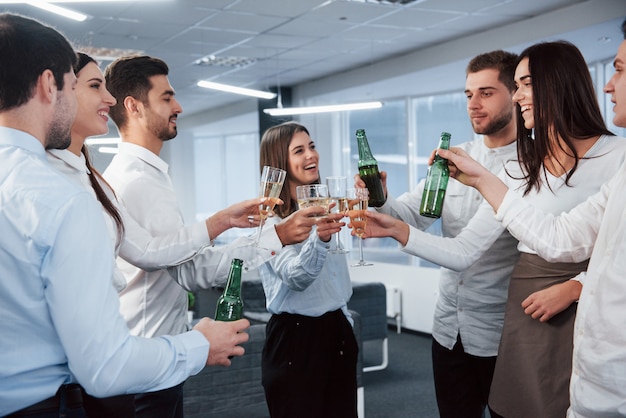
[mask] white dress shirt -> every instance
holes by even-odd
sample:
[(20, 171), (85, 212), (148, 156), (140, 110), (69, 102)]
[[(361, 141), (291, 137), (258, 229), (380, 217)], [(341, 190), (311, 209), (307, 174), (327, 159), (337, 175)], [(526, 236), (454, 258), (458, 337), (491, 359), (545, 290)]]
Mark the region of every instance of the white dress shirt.
[(575, 262), (591, 257), (579, 302), (574, 329), (574, 345), (572, 374), (570, 384), (570, 407), (567, 417), (594, 418), (626, 416), (626, 332), (624, 328), (626, 318), (626, 165), (622, 165), (617, 175), (602, 187), (600, 191), (569, 212), (558, 216), (538, 210), (511, 192), (507, 194), (499, 209), (497, 216), (512, 233), (547, 260)]
[[(489, 241), (488, 250), (456, 271), (442, 267), (432, 333), (437, 342), (448, 349), (452, 349), (460, 333), (465, 352), (475, 356), (488, 357), (497, 355), (504, 317), (504, 312), (510, 275), (518, 257), (517, 241), (500, 227)], [(422, 232), (436, 220), (418, 215), (425, 180), (421, 180), (415, 191), (403, 194), (397, 200), (389, 196), (386, 203), (379, 210), (411, 224), (410, 241), (403, 250), (414, 255), (420, 255), (420, 248), (427, 246), (437, 253), (441, 241), (433, 241), (434, 235)], [(446, 193), (441, 222), (442, 236), (452, 238), (458, 235), (473, 217), (483, 200), (482, 196), (474, 189), (465, 186), (454, 179), (450, 179)], [(517, 159), (516, 142), (497, 148), (487, 148), (482, 138), (458, 145), (492, 172), (500, 172), (507, 161)], [(416, 241), (424, 244), (417, 246)]]
[(0, 385), (0, 417), (55, 395), (61, 384), (78, 382), (92, 395), (99, 397), (159, 390), (176, 385), (202, 369), (207, 359), (209, 344), (199, 332), (193, 331), (179, 336), (150, 339), (131, 337), (125, 322), (119, 313), (119, 298), (110, 283), (114, 268), (113, 251), (98, 203), (93, 196), (50, 167), (41, 143), (26, 133), (0, 126), (0, 253)]
[[(232, 258), (237, 257), (241, 247), (248, 245), (250, 240), (244, 237), (227, 246), (218, 248), (204, 247), (198, 254), (173, 268), (151, 271), (134, 266), (140, 264), (134, 260), (131, 264), (118, 257), (118, 266), (124, 274), (128, 285), (120, 294), (122, 313), (127, 322), (132, 334), (146, 337), (168, 334), (177, 334), (187, 330), (188, 292), (200, 287), (206, 288), (226, 281)], [(128, 143), (120, 143), (118, 153), (104, 173), (104, 177), (114, 190), (130, 216), (144, 229), (156, 237), (171, 235), (184, 228), (182, 215), (168, 173), (168, 165), (156, 155), (143, 147)], [(258, 251), (266, 259), (270, 258), (283, 248), (274, 228), (265, 228)], [(201, 229), (207, 235), (204, 221), (190, 228)]]

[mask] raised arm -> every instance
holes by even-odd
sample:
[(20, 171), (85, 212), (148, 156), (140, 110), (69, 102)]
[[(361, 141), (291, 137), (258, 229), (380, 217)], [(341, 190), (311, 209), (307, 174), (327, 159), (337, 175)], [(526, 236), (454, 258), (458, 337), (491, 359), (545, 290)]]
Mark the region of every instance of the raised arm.
[[(523, 199), (508, 190), (507, 186), (496, 176), (489, 172), (461, 151), (453, 149), (450, 151), (441, 150), (443, 158), (448, 158), (451, 164), (451, 174), (460, 181), (477, 189), (497, 212), (496, 219), (502, 222), (512, 235), (536, 252), (547, 261), (580, 262), (590, 257), (611, 191), (618, 187), (619, 175), (603, 185), (600, 191), (567, 213), (556, 216), (537, 209)], [(620, 170), (626, 170), (625, 165)]]
[(464, 229), (455, 238), (437, 236), (420, 230), (388, 215), (371, 211), (367, 212), (368, 220), (365, 238), (378, 237), (391, 237), (397, 240), (402, 246), (402, 251), (412, 255), (417, 256), (444, 267), (458, 271), (465, 270), (477, 261), (493, 244), (503, 233), (506, 229), (495, 218), (492, 210), (487, 204), (483, 203), (477, 212)]

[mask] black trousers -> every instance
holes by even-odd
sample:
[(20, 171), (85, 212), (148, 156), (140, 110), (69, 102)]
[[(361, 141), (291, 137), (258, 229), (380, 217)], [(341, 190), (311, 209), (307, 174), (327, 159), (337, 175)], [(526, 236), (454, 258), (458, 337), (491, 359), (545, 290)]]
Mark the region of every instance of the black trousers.
[(357, 403), (356, 370), (358, 346), (351, 326), (340, 309), (317, 317), (312, 317), (290, 314), (273, 315), (267, 325), (266, 338), (262, 359), (262, 380), (271, 418), (357, 418)]
[(159, 391), (135, 395), (135, 407), (136, 417), (147, 418), (183, 418), (184, 414), (183, 405), (183, 388), (184, 382), (179, 385)]
[(60, 386), (56, 394), (49, 398), (6, 416), (5, 418), (15, 418), (19, 417), (38, 418), (56, 418), (60, 417), (69, 418), (88, 418), (83, 405), (82, 388), (77, 384), (66, 384)]
[(449, 350), (441, 345), (433, 338), (432, 345), (432, 358), (435, 388), (438, 407), (441, 418), (482, 418), (487, 405), (491, 383), (497, 357), (480, 357), (471, 355), (464, 352), (464, 348), (459, 336), (452, 350)]

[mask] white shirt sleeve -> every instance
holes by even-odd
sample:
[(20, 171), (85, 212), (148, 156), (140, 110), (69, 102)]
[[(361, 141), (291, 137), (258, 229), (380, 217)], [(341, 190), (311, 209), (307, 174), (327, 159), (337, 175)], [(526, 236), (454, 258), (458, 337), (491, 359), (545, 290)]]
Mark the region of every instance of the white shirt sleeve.
[(119, 251), (119, 256), (128, 262), (146, 271), (153, 271), (181, 263), (191, 258), (204, 247), (210, 245), (210, 238), (207, 231), (205, 222), (200, 222), (194, 225), (184, 227), (173, 233), (157, 236), (153, 236), (131, 217), (122, 204), (118, 204), (118, 208), (122, 216), (124, 227), (124, 236)]
[(485, 201), (464, 229), (454, 238), (433, 235), (410, 226), (410, 233), (406, 246), (402, 247), (402, 251), (425, 259), (431, 262), (455, 271), (461, 271), (466, 269), (476, 262), (492, 245), (505, 230), (501, 223), (495, 219), (492, 209)]
[(601, 187), (600, 192), (596, 193), (567, 213), (563, 213), (558, 216), (539, 210), (510, 191), (506, 195), (497, 213), (497, 217), (513, 236), (535, 251), (547, 261), (578, 262), (588, 259), (591, 255), (610, 194), (617, 178), (614, 178)]

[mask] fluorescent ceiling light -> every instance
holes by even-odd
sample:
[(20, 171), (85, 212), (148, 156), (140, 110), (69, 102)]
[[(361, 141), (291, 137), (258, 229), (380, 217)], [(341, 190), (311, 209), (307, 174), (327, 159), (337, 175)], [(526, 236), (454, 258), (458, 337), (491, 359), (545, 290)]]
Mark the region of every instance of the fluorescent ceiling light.
[(202, 80), (197, 83), (198, 86), (205, 88), (249, 96), (266, 99), (274, 99), (278, 94), (274, 93), (262, 91), (244, 88), (223, 84), (217, 83)]
[(105, 137), (99, 138), (101, 137), (97, 137), (95, 138), (90, 138), (86, 139), (85, 144), (88, 145), (115, 145), (120, 143), (122, 138), (118, 137), (111, 137), (107, 138)]
[(35, 0), (33, 1), (26, 1), (25, 3), (32, 6), (66, 17), (80, 22), (86, 20), (88, 16), (84, 14), (65, 8), (49, 3), (45, 1), (40, 1)]
[(98, 150), (98, 152), (106, 154), (116, 154), (119, 152), (118, 148), (108, 147), (99, 147)]
[(382, 107), (382, 102), (378, 101), (368, 102), (337, 105), (316, 106), (304, 107), (280, 108), (264, 109), (264, 113), (275, 116), (306, 114), (343, 111), (358, 110), (374, 109)]

